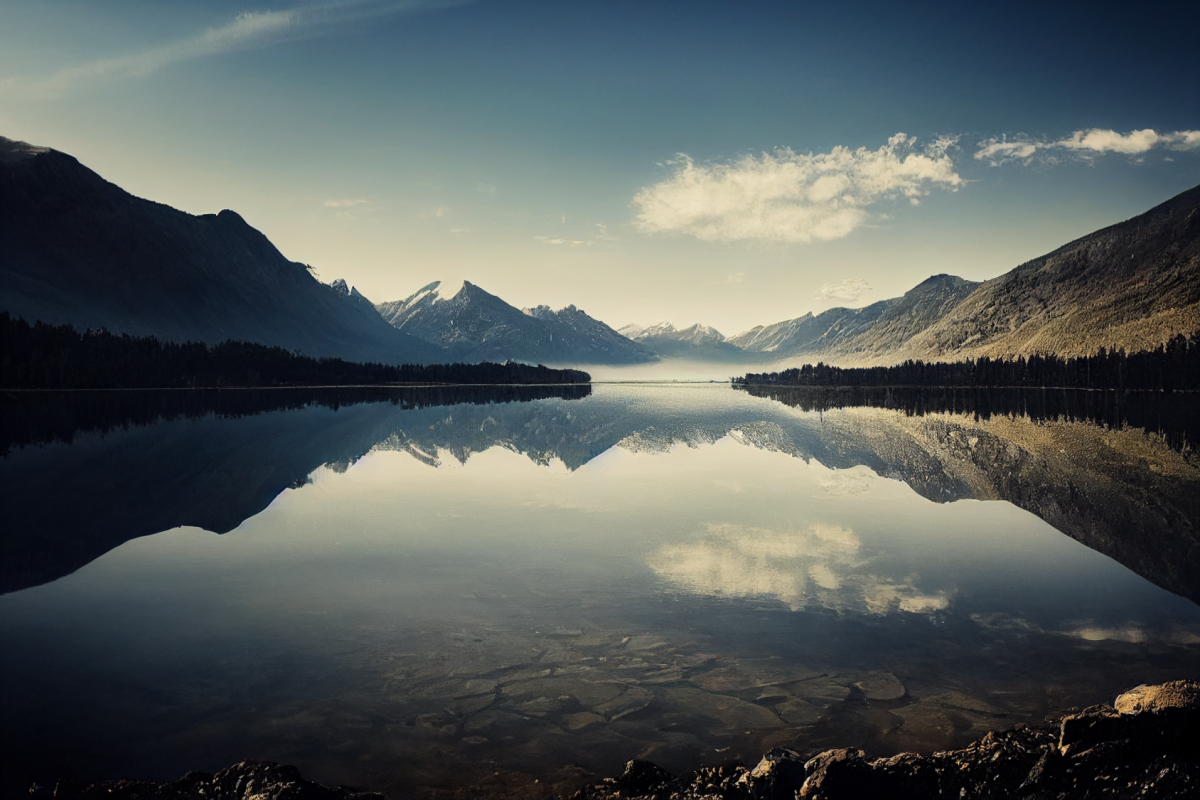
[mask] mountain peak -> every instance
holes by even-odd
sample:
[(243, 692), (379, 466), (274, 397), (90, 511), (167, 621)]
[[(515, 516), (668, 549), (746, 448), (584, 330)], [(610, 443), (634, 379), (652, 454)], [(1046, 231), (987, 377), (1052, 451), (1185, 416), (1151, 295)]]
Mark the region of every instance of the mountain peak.
[(52, 152), (50, 148), (33, 145), (23, 141), (15, 140), (0, 136), (0, 162), (21, 160), (45, 153)]
[(927, 292), (932, 290), (953, 289), (969, 285), (977, 285), (977, 282), (969, 281), (961, 277), (944, 273), (933, 275), (906, 292), (905, 296)]

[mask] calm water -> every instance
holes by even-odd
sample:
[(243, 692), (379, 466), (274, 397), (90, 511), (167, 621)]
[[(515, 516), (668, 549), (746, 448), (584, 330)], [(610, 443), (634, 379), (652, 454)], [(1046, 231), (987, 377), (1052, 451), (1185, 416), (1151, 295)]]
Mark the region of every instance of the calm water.
[(1, 598), (4, 790), (59, 776), (171, 778), (252, 758), (294, 763), (311, 778), (404, 794), (435, 795), (506, 769), (548, 781), (569, 764), (608, 775), (635, 756), (678, 770), (756, 756), (778, 744), (804, 751), (855, 745), (880, 753), (953, 747), (992, 729), (1105, 699), (1133, 685), (1200, 674), (1195, 526), (1200, 475), (1194, 457), (1140, 431), (1108, 431), (1089, 424), (855, 409), (813, 412), (717, 386), (598, 386), (590, 393), (499, 403), (445, 396), (448, 405), (359, 401), (225, 415), (179, 414), (151, 426), (93, 427), (73, 440), (12, 449), (1, 463), (5, 512), (5, 594)]

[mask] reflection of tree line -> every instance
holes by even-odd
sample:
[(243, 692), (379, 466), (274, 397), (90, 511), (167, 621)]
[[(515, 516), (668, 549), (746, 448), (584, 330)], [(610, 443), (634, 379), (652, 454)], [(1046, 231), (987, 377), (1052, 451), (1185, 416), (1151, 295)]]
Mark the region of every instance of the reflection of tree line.
[(587, 383), (591, 378), (586, 372), (514, 363), (399, 365), (349, 362), (332, 358), (312, 358), (277, 347), (229, 340), (216, 345), (194, 342), (179, 343), (100, 331), (77, 332), (71, 325), (54, 326), (39, 322), (32, 325), (1, 312), (0, 323), (0, 387), (28, 389), (80, 389), (240, 387), (385, 384), (431, 382), (497, 384)]
[(104, 433), (133, 425), (150, 425), (165, 420), (213, 415), (222, 418), (234, 418), (281, 410), (293, 410), (315, 406), (333, 408), (368, 403), (390, 403), (405, 409), (455, 405), (524, 402), (549, 398), (578, 399), (591, 395), (590, 384), (558, 385), (433, 386), (425, 387), (302, 387), (296, 388), (94, 391), (56, 392), (7, 392), (0, 395), (0, 454), (13, 448), (56, 441), (70, 442), (77, 433)]
[(858, 387), (818, 387), (757, 385), (738, 386), (754, 396), (770, 398), (805, 411), (823, 411), (848, 407), (874, 407), (891, 409), (918, 416), (934, 413), (966, 414), (985, 420), (993, 416), (1024, 416), (1036, 421), (1079, 421), (1114, 428), (1128, 426), (1158, 433), (1175, 450), (1187, 450), (1200, 442), (1200, 408), (1195, 394), (1145, 391), (1094, 391), (1071, 389)]
[(1102, 348), (1095, 356), (1063, 358), (1041, 355), (995, 360), (985, 357), (954, 362), (927, 362), (910, 360), (893, 366), (844, 368), (818, 363), (771, 373), (752, 373), (732, 380), (735, 385), (823, 386), (828, 387), (1005, 387), (1045, 387), (1087, 389), (1200, 390), (1200, 333), (1193, 333), (1190, 338), (1178, 334), (1165, 345), (1152, 350), (1128, 354), (1123, 351), (1110, 352)]

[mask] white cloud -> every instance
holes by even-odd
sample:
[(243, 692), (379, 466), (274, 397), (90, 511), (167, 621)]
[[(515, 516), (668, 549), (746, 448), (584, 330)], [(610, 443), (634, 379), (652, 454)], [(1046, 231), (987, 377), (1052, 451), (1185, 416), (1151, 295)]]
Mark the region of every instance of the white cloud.
[(1123, 134), (1110, 129), (1094, 128), (1076, 131), (1070, 136), (1060, 140), (1036, 139), (1022, 134), (1010, 139), (1006, 137), (995, 137), (980, 142), (974, 155), (975, 159), (989, 162), (993, 166), (999, 166), (1010, 161), (1028, 161), (1039, 154), (1044, 161), (1053, 162), (1058, 154), (1087, 158), (1097, 154), (1110, 153), (1140, 155), (1161, 147), (1172, 150), (1200, 149), (1200, 131), (1157, 132), (1152, 129), (1142, 129)]
[(192, 36), (138, 52), (95, 61), (66, 68), (44, 80), (30, 83), (11, 78), (4, 81), (7, 89), (54, 97), (82, 82), (93, 79), (134, 77), (147, 75), (172, 64), (228, 52), (255, 49), (282, 42), (314, 38), (338, 32), (341, 26), (370, 19), (461, 5), (472, 0), (344, 0), (332, 2), (302, 5), (289, 10), (239, 13), (233, 20)]
[[(608, 234), (608, 227), (603, 223), (594, 223), (587, 227), (595, 227), (598, 232), (585, 239), (571, 239), (559, 236), (534, 235), (533, 239), (543, 244), (556, 245), (565, 245), (574, 247), (589, 246), (610, 242), (615, 239)], [(562, 219), (565, 221), (565, 214)]]
[(832, 301), (855, 301), (864, 293), (873, 289), (865, 279), (857, 278), (851, 278), (835, 283), (827, 283), (814, 293), (814, 298), (827, 302)]
[(324, 202), (323, 206), (330, 208), (347, 208), (362, 205), (367, 205), (371, 202), (366, 199), (329, 199)]
[(533, 239), (543, 244), (556, 245), (581, 246), (588, 246), (596, 244), (598, 242), (593, 239), (586, 240), (568, 239), (560, 237), (551, 237), (539, 235), (535, 235)]
[(903, 196), (915, 201), (935, 187), (954, 190), (964, 183), (946, 152), (956, 140), (946, 137), (918, 150), (915, 139), (899, 132), (878, 149), (835, 147), (828, 153), (800, 154), (786, 148), (728, 163), (698, 164), (682, 153), (671, 165), (674, 173), (666, 180), (640, 190), (632, 200), (638, 210), (636, 226), (646, 233), (683, 233), (714, 242), (746, 240), (779, 243), (801, 243), (842, 238), (872, 219), (866, 208), (882, 200)]

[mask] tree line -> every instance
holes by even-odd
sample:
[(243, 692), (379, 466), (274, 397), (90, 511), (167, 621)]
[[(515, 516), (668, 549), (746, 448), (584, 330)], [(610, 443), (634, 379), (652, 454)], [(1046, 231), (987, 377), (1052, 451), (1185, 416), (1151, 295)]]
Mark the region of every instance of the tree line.
[(175, 342), (98, 330), (78, 331), (71, 325), (32, 324), (0, 311), (0, 387), (14, 389), (220, 388), (233, 387), (384, 385), (420, 383), (449, 384), (562, 384), (590, 382), (590, 374), (579, 370), (555, 369), (512, 362), (467, 364), (401, 365), (351, 362), (336, 358), (314, 358), (279, 347), (230, 340), (214, 345), (198, 342)]
[(845, 368), (818, 363), (770, 373), (751, 373), (731, 379), (735, 386), (762, 385), (827, 387), (877, 387), (1060, 388), (1116, 390), (1156, 390), (1167, 391), (1200, 390), (1200, 332), (1188, 337), (1178, 334), (1164, 346), (1134, 353), (1103, 349), (1091, 356), (1065, 358), (1043, 355), (1020, 356), (1014, 359), (994, 359), (983, 357), (954, 362), (928, 362), (910, 359), (893, 366)]
[(976, 422), (998, 416), (1029, 418), (1035, 422), (1050, 421), (1085, 422), (1113, 429), (1132, 427), (1158, 434), (1173, 449), (1186, 453), (1193, 452), (1200, 439), (1200, 418), (1195, 397), (1185, 392), (1099, 391), (1065, 388), (929, 387), (852, 387), (793, 386), (751, 384), (737, 387), (752, 395), (771, 399), (807, 412), (862, 407), (891, 409), (907, 416), (924, 416), (928, 414), (950, 414), (972, 416)]
[(53, 442), (72, 442), (80, 434), (101, 433), (182, 418), (189, 419), (211, 416), (223, 419), (246, 417), (266, 413), (316, 407), (337, 409), (367, 403), (388, 403), (406, 410), (433, 406), (476, 405), (523, 402), (555, 398), (566, 400), (582, 399), (591, 395), (590, 384), (558, 384), (524, 385), (488, 385), (368, 386), (337, 387), (203, 388), (187, 391), (134, 390), (124, 391), (46, 391), (0, 392), (0, 458), (13, 449)]

